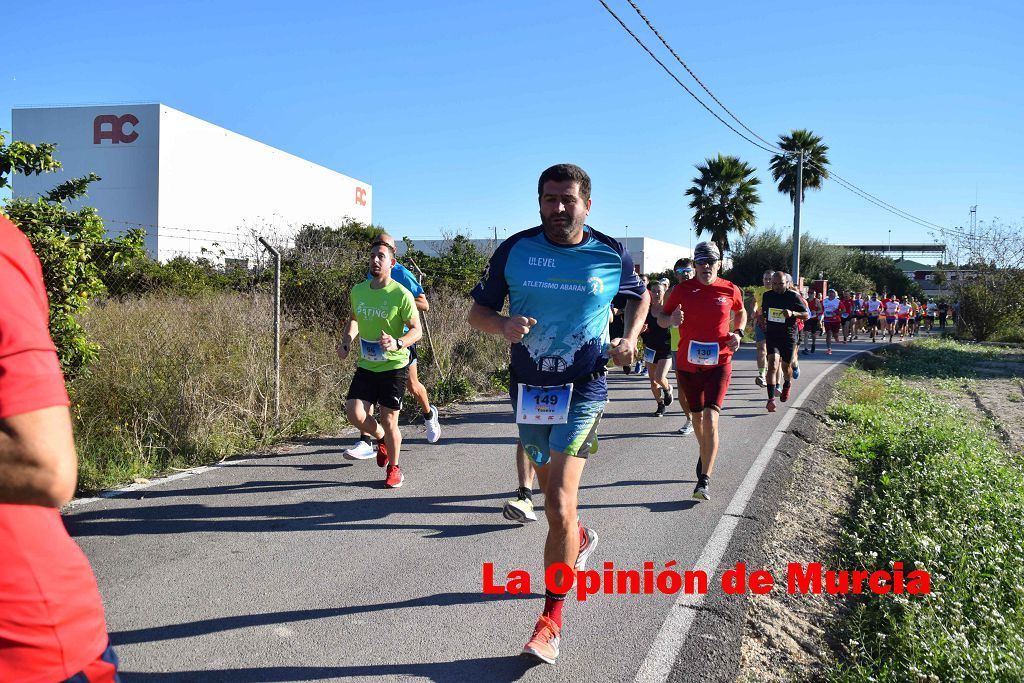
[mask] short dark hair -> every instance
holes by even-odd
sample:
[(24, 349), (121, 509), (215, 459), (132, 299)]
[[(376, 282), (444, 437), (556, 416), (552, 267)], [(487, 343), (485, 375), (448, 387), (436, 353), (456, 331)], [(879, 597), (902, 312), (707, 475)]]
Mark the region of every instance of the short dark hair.
[(691, 266), (693, 261), (689, 258), (680, 258), (674, 263), (673, 269), (681, 267)]
[(582, 199), (586, 201), (590, 199), (591, 191), (591, 180), (588, 174), (579, 166), (572, 164), (557, 164), (546, 169), (541, 175), (538, 182), (538, 197), (543, 196), (543, 187), (546, 182), (551, 181), (561, 182), (566, 181), (571, 181), (579, 184), (579, 193)]

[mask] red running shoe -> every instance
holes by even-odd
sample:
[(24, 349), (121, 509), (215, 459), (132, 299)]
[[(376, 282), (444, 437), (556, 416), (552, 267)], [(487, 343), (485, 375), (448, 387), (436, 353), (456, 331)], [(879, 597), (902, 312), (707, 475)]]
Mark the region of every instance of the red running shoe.
[(784, 384), (781, 391), (780, 398), (781, 402), (787, 402), (790, 396), (791, 388), (791, 384)]
[(398, 466), (388, 467), (385, 485), (390, 488), (398, 488), (402, 486), (404, 482), (404, 475)]
[(384, 441), (381, 439), (378, 443), (377, 455), (376, 460), (379, 467), (384, 467), (388, 464), (389, 458), (387, 448)]
[(774, 398), (767, 400), (766, 408), (769, 413), (772, 413), (776, 411), (776, 404)]

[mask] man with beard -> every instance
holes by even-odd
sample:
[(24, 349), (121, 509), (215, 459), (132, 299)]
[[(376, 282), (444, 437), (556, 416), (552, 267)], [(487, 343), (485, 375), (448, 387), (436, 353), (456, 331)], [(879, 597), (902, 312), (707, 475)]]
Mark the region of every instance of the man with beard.
[[(418, 379), (416, 344), (409, 346), (409, 363), (407, 367), (407, 389), (418, 401), (422, 409), (427, 443), (437, 443), (441, 433), (437, 408), (430, 403), (426, 388)], [(391, 271), (391, 278), (410, 292), (413, 297), (417, 310), (426, 313), (429, 309), (429, 302), (422, 286), (413, 274), (401, 264), (396, 262)], [(343, 451), (343, 457), (354, 460), (368, 459), (374, 455), (373, 440), (369, 434), (361, 434), (359, 440), (350, 448)], [(394, 254), (396, 249), (394, 237), (384, 232), (376, 239), (390, 246)], [(366, 279), (373, 280), (373, 274), (368, 271)]]
[(782, 382), (780, 400), (785, 403), (789, 399), (793, 374), (792, 366), (797, 340), (797, 320), (807, 319), (808, 313), (807, 307), (797, 292), (789, 287), (791, 281), (786, 273), (777, 270), (772, 276), (771, 289), (762, 296), (761, 310), (766, 321), (766, 336), (768, 375), (773, 381), (767, 382), (767, 412), (774, 412), (776, 408), (775, 400), (776, 386), (775, 381), (776, 365), (781, 364)]
[[(346, 359), (355, 336), (360, 336), (360, 359), (347, 396), (346, 408), (349, 421), (363, 432), (377, 440), (377, 463), (379, 467), (387, 466), (385, 484), (389, 488), (402, 487), (405, 477), (398, 465), (401, 445), (401, 435), (398, 425), (398, 418), (406, 385), (410, 346), (420, 340), (422, 333), (419, 316), (412, 294), (390, 277), (396, 261), (392, 244), (379, 239), (373, 242), (370, 254), (371, 280), (361, 282), (352, 288), (351, 299), (352, 312), (348, 326), (339, 343), (337, 351), (340, 358)], [(371, 414), (370, 409), (375, 404), (380, 406), (380, 423)]]
[[(591, 180), (584, 170), (572, 164), (560, 164), (543, 171), (538, 182), (541, 225), (510, 236), (493, 254), (479, 284), (473, 289), (469, 324), (485, 333), (500, 335), (510, 342), (510, 395), (515, 409), (520, 443), (532, 461), (545, 497), (545, 512), (549, 526), (544, 552), (545, 568), (558, 564), (581, 570), (598, 543), (598, 535), (584, 526), (577, 516), (578, 485), (608, 396), (604, 369), (609, 357), (619, 366), (634, 359), (637, 338), (647, 313), (650, 298), (634, 271), (632, 258), (622, 244), (584, 224), (591, 207)], [(565, 595), (547, 590), (544, 609), (523, 652), (551, 664), (558, 658)], [(608, 339), (608, 327), (611, 299), (620, 292), (629, 298), (624, 310), (624, 330), (622, 338)], [(554, 571), (560, 583), (566, 581), (565, 570)], [(509, 316), (500, 314), (507, 297)]]
[(730, 381), (732, 354), (739, 348), (747, 318), (741, 290), (733, 283), (718, 277), (721, 261), (721, 252), (713, 242), (701, 242), (695, 247), (693, 259), (697, 266), (695, 279), (677, 286), (672, 292), (658, 317), (658, 323), (664, 327), (679, 327), (680, 340), (677, 356), (677, 374), (679, 385), (690, 409), (700, 454), (696, 465), (697, 483), (693, 493), (695, 499), (710, 500), (710, 479), (719, 446), (718, 424), (719, 416)]

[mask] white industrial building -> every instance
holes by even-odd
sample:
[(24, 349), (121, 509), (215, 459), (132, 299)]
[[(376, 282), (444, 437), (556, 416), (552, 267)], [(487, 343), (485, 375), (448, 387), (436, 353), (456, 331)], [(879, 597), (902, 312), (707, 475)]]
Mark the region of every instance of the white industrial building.
[[(646, 237), (614, 237), (626, 247), (633, 259), (637, 272), (649, 274), (672, 270), (676, 261), (682, 258), (692, 258), (692, 249), (683, 246)], [(451, 240), (440, 238), (412, 239), (415, 248), (429, 255), (436, 255), (447, 250)], [(470, 242), (481, 252), (490, 255), (502, 240), (484, 239), (471, 239)], [(400, 243), (397, 248), (400, 256), (404, 254), (406, 248)]]
[(64, 180), (96, 172), (102, 179), (89, 186), (87, 198), (75, 204), (95, 206), (111, 234), (121, 234), (136, 226), (146, 230), (146, 251), (162, 261), (180, 255), (223, 255), (234, 259), (250, 256), (253, 232), (285, 245), (301, 225), (310, 223), (336, 226), (348, 219), (372, 223), (372, 187), (368, 184), (212, 124), (162, 104), (29, 108), (11, 110), (14, 140), (57, 143), (56, 157), (64, 167), (58, 173), (13, 177), (13, 196), (30, 198), (42, 195)]

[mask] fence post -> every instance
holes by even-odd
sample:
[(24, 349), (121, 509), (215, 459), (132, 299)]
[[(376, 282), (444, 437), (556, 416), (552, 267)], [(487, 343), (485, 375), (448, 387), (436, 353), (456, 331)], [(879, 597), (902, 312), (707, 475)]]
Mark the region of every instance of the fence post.
[[(428, 324), (427, 317), (425, 312), (421, 312), (420, 316), (422, 320), (426, 342), (431, 353), (431, 357), (436, 365), (443, 381), (447, 381), (444, 365), (437, 356), (432, 342), (432, 338)], [(407, 258), (418, 274), (421, 285), (422, 285), (424, 278), (423, 272), (411, 256)]]
[(274, 406), (274, 420), (275, 428), (280, 428), (280, 339), (281, 335), (280, 314), (280, 291), (281, 269), (281, 257), (280, 252), (261, 236), (258, 241), (273, 255), (275, 272), (273, 301), (274, 305), (273, 325), (274, 329), (274, 356), (273, 360), (274, 368), (273, 394)]

